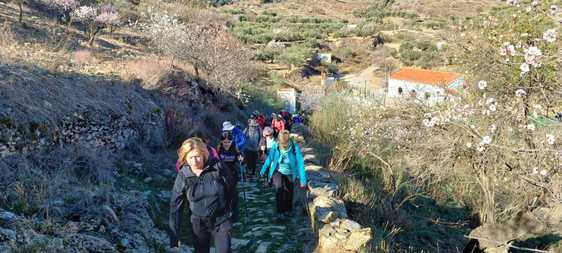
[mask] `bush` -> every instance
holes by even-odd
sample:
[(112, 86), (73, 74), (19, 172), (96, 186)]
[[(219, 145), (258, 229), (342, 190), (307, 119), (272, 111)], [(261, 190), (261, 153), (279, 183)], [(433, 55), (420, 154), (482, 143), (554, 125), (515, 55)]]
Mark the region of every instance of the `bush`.
[(277, 58), (280, 53), (277, 49), (267, 48), (261, 48), (263, 49), (258, 49), (255, 54), (254, 59), (257, 60), (265, 62), (273, 63), (274, 59)]
[(304, 64), (309, 57), (310, 57), (311, 53), (310, 49), (300, 46), (296, 45), (298, 46), (292, 46), (284, 50), (279, 54), (275, 60), (281, 63), (292, 66), (300, 66)]

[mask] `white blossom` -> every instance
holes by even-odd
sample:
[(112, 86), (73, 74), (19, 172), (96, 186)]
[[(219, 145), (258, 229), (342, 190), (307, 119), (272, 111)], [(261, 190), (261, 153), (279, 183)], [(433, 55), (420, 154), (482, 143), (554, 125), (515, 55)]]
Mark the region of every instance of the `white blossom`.
[(551, 134), (547, 134), (546, 136), (546, 140), (548, 144), (553, 145), (554, 145), (555, 141), (556, 141), (555, 136)]
[(94, 7), (88, 6), (81, 6), (72, 12), (71, 15), (75, 20), (80, 21), (85, 21), (95, 19), (93, 18), (97, 15), (97, 11)]
[(495, 103), (495, 99), (491, 97), (492, 98), (488, 98), (486, 101), (487, 106), (488, 104), (492, 104)]
[(523, 62), (520, 66), (520, 76), (522, 76), (526, 74), (526, 73), (530, 71), (529, 65), (528, 64), (524, 62), (524, 64)]
[(542, 53), (540, 49), (538, 47), (534, 46), (530, 46), (529, 48), (525, 49), (525, 56), (524, 56), (526, 63), (531, 65), (535, 67), (537, 67), (541, 66), (541, 62), (540, 61), (542, 57)]
[(551, 15), (555, 15), (558, 11), (558, 6), (556, 5), (551, 5), (550, 8), (550, 13)]
[(500, 55), (504, 56), (507, 55), (511, 56), (515, 56), (516, 54), (515, 46), (513, 45), (509, 42), (504, 42), (502, 46), (501, 48), (500, 46)]
[(489, 136), (484, 136), (481, 141), (480, 144), (483, 145), (488, 145), (492, 142), (492, 138)]
[(467, 142), (466, 145), (467, 148), (471, 148), (472, 147), (472, 143), (471, 142)]
[(533, 0), (531, 4), (534, 8), (535, 7), (539, 5), (539, 1), (537, 0)]
[(490, 127), (490, 132), (494, 133), (497, 129), (497, 126), (494, 124), (493, 123)]
[(531, 131), (534, 131), (536, 128), (534, 124), (531, 123), (527, 125), (526, 128)]
[(485, 147), (481, 145), (477, 146), (476, 150), (479, 152), (481, 152), (485, 150)]
[(432, 127), (434, 126), (434, 122), (433, 122), (429, 119), (424, 119), (422, 122), (424, 126), (428, 127)]
[(78, 2), (75, 0), (44, 0), (43, 2), (48, 6), (62, 12), (67, 12), (76, 9), (78, 5)]
[(526, 95), (526, 94), (525, 90), (521, 89), (517, 89), (515, 92), (515, 95), (518, 97), (522, 97)]
[(528, 6), (529, 7), (526, 7), (525, 11), (528, 13), (532, 11), (532, 7)]
[(487, 81), (483, 80), (482, 80), (478, 82), (478, 86), (480, 90), (484, 90), (487, 86)]
[(495, 104), (490, 104), (489, 106), (489, 110), (493, 112), (494, 112), (498, 109), (497, 108)]
[(547, 176), (548, 173), (547, 170), (544, 169), (540, 171), (540, 175), (545, 176)]
[(95, 21), (99, 23), (111, 25), (115, 25), (119, 24), (120, 20), (120, 16), (116, 9), (110, 4), (105, 4), (100, 7), (100, 13), (95, 19)]
[(543, 34), (543, 39), (548, 42), (551, 43), (555, 41), (556, 41), (556, 31), (553, 29), (547, 29)]

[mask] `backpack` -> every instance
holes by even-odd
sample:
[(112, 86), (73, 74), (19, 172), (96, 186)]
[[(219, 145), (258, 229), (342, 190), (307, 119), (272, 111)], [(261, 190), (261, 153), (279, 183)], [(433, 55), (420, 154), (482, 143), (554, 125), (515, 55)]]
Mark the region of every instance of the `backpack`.
[(238, 149), (239, 150), (243, 150), (246, 142), (246, 137), (242, 130), (237, 126), (232, 130), (233, 137), (233, 141), (236, 146)]
[[(291, 139), (290, 142), (291, 144), (292, 142), (293, 148), (291, 149), (294, 156), (296, 157), (296, 150), (295, 146), (298, 145), (295, 141)], [(280, 147), (278, 144), (277, 147), (279, 153), (281, 152)]]

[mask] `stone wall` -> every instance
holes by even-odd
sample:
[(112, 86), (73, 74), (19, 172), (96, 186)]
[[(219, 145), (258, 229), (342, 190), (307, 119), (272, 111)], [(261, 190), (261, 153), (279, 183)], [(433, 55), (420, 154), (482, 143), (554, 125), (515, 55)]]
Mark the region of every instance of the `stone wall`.
[(364, 251), (367, 245), (372, 239), (372, 232), (370, 228), (364, 228), (356, 222), (349, 219), (343, 200), (336, 196), (337, 189), (337, 185), (336, 181), (325, 168), (319, 165), (321, 163), (316, 159), (315, 152), (312, 148), (303, 148), (306, 171), (309, 178), (307, 198), (308, 198), (308, 208), (313, 230), (317, 236), (318, 243), (315, 252), (319, 253), (360, 252)]
[(81, 147), (87, 147), (93, 150), (102, 149), (109, 151), (121, 150), (132, 144), (138, 142), (152, 146), (163, 146), (166, 140), (164, 120), (160, 109), (147, 112), (141, 118), (134, 118), (126, 115), (110, 114), (98, 111), (90, 111), (76, 112), (69, 116), (65, 116), (57, 123), (43, 122), (36, 122), (16, 124), (11, 122), (8, 118), (0, 122), (0, 158), (15, 154), (20, 154), (38, 150), (48, 150), (58, 147), (63, 147), (70, 144), (77, 144)]

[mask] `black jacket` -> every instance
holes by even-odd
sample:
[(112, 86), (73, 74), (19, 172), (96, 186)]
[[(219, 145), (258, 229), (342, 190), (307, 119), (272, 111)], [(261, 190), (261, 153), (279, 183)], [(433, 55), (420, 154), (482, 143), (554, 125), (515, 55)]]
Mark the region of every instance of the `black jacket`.
[(172, 196), (170, 202), (170, 216), (169, 221), (171, 232), (170, 238), (172, 247), (177, 246), (178, 244), (181, 211), (184, 205), (187, 201), (191, 215), (191, 220), (201, 220), (216, 226), (229, 219), (232, 208), (232, 203), (235, 196), (235, 188), (236, 179), (230, 170), (226, 168), (222, 162), (215, 160), (209, 160), (200, 176), (195, 175), (187, 165), (183, 166), (177, 175), (172, 192)]

